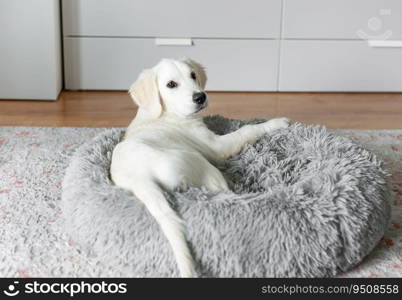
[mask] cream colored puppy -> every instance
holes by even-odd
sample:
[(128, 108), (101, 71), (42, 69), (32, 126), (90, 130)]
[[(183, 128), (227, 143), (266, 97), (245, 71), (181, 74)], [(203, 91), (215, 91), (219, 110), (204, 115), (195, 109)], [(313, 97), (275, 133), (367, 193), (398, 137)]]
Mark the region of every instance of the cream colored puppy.
[(199, 64), (191, 60), (178, 60), (164, 59), (153, 68), (143, 71), (128, 92), (139, 107), (136, 117), (129, 126), (123, 141), (116, 146), (113, 152), (111, 168), (112, 179), (116, 185), (129, 190), (143, 203), (158, 223), (173, 250), (181, 277), (195, 277), (194, 262), (186, 240), (185, 225), (179, 216), (169, 205), (163, 194), (163, 190), (184, 190), (190, 187), (205, 187), (212, 191), (228, 191), (228, 185), (222, 174), (213, 164), (226, 159), (240, 152), (245, 144), (254, 142), (265, 133), (289, 126), (289, 120), (285, 118), (273, 119), (259, 125), (247, 125), (234, 132), (221, 136), (215, 134), (206, 127), (198, 113), (207, 106), (208, 100), (204, 90), (207, 75)]

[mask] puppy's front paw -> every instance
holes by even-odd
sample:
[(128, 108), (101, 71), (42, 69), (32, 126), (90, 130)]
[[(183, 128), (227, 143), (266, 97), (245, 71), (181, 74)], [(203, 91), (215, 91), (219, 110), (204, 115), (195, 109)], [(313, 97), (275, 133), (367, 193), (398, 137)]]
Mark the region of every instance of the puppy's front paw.
[(272, 131), (277, 129), (286, 128), (290, 125), (291, 121), (287, 118), (274, 118), (276, 119), (272, 119), (264, 123), (264, 127), (267, 132), (270, 131)]

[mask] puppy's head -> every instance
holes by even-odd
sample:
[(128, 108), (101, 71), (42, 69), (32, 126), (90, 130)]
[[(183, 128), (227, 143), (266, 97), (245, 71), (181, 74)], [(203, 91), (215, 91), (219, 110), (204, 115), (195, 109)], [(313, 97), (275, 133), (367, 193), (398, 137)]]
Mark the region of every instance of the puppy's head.
[(137, 80), (130, 88), (129, 93), (140, 108), (149, 114), (149, 118), (158, 118), (164, 111), (175, 114), (181, 117), (186, 117), (191, 115), (197, 113), (207, 107), (208, 101), (207, 96), (204, 90), (207, 78), (203, 67), (195, 61), (188, 59), (180, 60), (164, 59), (153, 68), (143, 71)]

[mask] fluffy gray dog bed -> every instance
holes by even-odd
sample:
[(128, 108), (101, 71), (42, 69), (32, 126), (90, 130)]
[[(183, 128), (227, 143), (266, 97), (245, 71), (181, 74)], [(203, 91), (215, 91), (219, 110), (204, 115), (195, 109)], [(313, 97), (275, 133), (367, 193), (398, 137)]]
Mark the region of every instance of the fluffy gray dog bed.
[[(169, 200), (185, 221), (188, 232), (187, 237), (197, 263), (199, 276), (210, 277), (294, 277), (333, 276), (356, 265), (372, 250), (384, 233), (390, 216), (389, 198), (390, 194), (387, 182), (387, 173), (375, 156), (347, 138), (337, 136), (320, 127), (311, 127), (295, 124), (288, 128), (276, 131), (263, 137), (253, 146), (249, 145), (237, 156), (225, 162), (220, 168), (231, 183), (232, 192), (212, 193), (206, 190), (193, 189), (183, 193), (166, 194)], [(154, 276), (161, 277), (178, 275), (172, 251), (156, 223), (139, 200), (125, 190), (113, 186), (109, 178), (109, 169), (112, 150), (122, 136), (123, 130), (114, 129), (106, 131), (77, 150), (67, 170), (63, 185), (62, 207), (66, 222), (66, 227), (73, 238), (108, 268), (129, 270), (133, 277)], [(204, 119), (208, 126), (220, 135), (234, 130), (246, 123), (215, 116)]]

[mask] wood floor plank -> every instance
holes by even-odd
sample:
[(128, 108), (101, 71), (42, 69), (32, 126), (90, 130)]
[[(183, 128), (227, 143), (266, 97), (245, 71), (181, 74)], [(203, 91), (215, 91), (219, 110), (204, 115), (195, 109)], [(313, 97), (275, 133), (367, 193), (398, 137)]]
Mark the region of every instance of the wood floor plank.
[[(221, 114), (230, 118), (244, 119), (256, 117), (269, 118), (286, 116), (295, 121), (311, 124), (320, 124), (332, 128), (355, 129), (402, 129), (402, 94), (392, 93), (262, 93), (240, 92), (209, 92), (210, 106), (203, 114)], [(114, 127), (127, 126), (135, 114), (136, 108), (126, 91), (63, 91), (56, 102), (42, 101), (0, 100), (0, 126), (67, 126), (90, 127)]]

